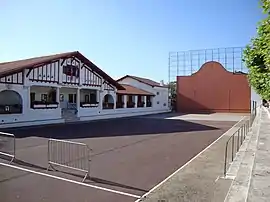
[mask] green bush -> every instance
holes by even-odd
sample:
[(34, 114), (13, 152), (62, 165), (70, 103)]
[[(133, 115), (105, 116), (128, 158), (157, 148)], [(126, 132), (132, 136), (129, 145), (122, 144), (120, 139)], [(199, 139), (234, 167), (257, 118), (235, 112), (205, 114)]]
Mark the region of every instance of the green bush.
[(262, 7), (264, 12), (266, 16), (259, 24), (257, 28), (257, 36), (252, 39), (250, 44), (245, 48), (243, 56), (243, 60), (249, 70), (248, 77), (250, 84), (253, 88), (263, 99), (270, 100), (270, 14), (270, 0), (261, 0)]

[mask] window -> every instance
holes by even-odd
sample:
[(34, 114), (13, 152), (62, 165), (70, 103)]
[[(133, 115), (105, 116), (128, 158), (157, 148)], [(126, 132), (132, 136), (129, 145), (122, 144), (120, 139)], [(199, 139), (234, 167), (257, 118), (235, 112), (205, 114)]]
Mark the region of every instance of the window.
[(96, 93), (91, 93), (90, 96), (90, 103), (96, 103), (97, 101), (96, 97)]
[(41, 101), (47, 101), (48, 96), (46, 95), (48, 94), (41, 94)]
[(157, 101), (157, 104), (159, 104), (159, 101)]
[(71, 65), (67, 65), (63, 67), (63, 73), (69, 76), (72, 76), (79, 77), (79, 68), (77, 66)]
[(64, 100), (64, 94), (60, 94), (60, 102), (63, 102)]
[(36, 93), (32, 92), (30, 94), (30, 101), (32, 104), (35, 100), (35, 94)]
[(157, 92), (157, 95), (159, 95), (159, 92)]
[(166, 103), (164, 103), (163, 106), (166, 106)]
[(75, 94), (69, 94), (68, 101), (70, 103), (76, 103), (77, 95)]
[(85, 95), (85, 102), (88, 103), (90, 102), (89, 95)]

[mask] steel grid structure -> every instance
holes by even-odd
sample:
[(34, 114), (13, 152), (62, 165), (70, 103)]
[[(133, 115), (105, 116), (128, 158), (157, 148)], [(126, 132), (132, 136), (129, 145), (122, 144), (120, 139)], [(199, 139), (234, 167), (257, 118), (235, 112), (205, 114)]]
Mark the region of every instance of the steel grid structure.
[(241, 71), (242, 72), (247, 73), (248, 69), (245, 66), (243, 62), (243, 47), (233, 47), (229, 48), (218, 48), (214, 49), (194, 50), (189, 51), (171, 52), (169, 54), (169, 73), (168, 71), (169, 76), (168, 81), (171, 82), (176, 81), (176, 76), (187, 76), (192, 74), (198, 71), (203, 64), (209, 61), (215, 61), (221, 63), (228, 71), (235, 72)]

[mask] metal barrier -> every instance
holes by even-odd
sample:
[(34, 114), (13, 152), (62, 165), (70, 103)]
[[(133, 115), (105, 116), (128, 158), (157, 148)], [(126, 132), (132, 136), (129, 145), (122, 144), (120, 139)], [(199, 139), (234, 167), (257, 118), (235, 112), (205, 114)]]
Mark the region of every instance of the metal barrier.
[(84, 182), (87, 177), (90, 177), (90, 163), (91, 159), (90, 159), (92, 150), (87, 145), (83, 143), (75, 142), (64, 140), (53, 139), (49, 139), (48, 142), (48, 169), (51, 168), (55, 170), (53, 166), (58, 166), (67, 168), (79, 171), (85, 172), (85, 177), (84, 175), (83, 182)]
[(231, 137), (227, 140), (225, 148), (224, 163), (224, 177), (226, 176), (227, 172), (227, 167), (229, 163), (233, 162), (234, 158), (235, 158), (236, 154), (239, 150), (249, 131), (252, 126), (252, 125), (257, 114), (257, 107), (255, 108), (253, 108), (249, 119), (244, 121), (244, 123), (238, 128), (236, 132), (235, 131)]
[(13, 162), (13, 161), (15, 158), (16, 142), (15, 135), (10, 133), (8, 133), (0, 132), (0, 155), (6, 156), (11, 158), (10, 162), (9, 163)]

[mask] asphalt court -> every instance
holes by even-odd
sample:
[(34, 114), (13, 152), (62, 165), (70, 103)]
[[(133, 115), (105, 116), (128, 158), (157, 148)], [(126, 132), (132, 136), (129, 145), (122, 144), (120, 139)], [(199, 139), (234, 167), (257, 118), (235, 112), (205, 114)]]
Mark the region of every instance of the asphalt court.
[[(13, 129), (7, 129), (3, 132), (10, 132), (16, 134), (16, 160), (9, 166), (5, 164), (9, 163), (1, 158), (0, 163), (0, 202), (15, 201), (66, 201), (97, 201), (101, 202), (110, 201), (124, 202), (135, 201), (137, 197), (142, 196), (183, 165), (218, 138), (236, 123), (236, 118), (231, 121), (188, 120), (176, 119), (136, 117), (132, 118), (116, 119), (83, 123)], [(73, 170), (59, 168), (59, 171), (47, 171), (48, 162), (47, 159), (47, 144), (48, 138), (62, 139), (85, 143), (93, 149), (91, 165), (91, 179), (87, 179), (85, 183), (81, 183), (84, 174)]]

